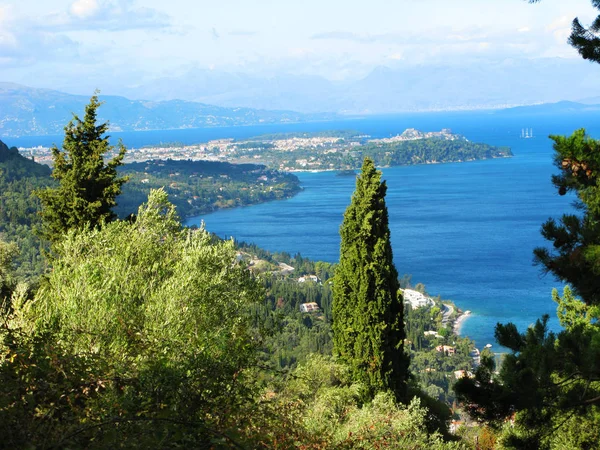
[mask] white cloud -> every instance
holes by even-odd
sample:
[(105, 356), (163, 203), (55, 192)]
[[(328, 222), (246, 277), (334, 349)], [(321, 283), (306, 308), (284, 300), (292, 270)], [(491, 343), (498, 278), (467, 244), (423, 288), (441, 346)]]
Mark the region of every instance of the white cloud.
[(4, 27), (0, 30), (0, 67), (21, 67), (28, 66), (45, 61), (51, 61), (55, 63), (68, 61), (70, 63), (79, 58), (79, 43), (64, 35), (41, 32), (27, 32), (17, 29), (8, 29)]
[(70, 5), (68, 9), (59, 13), (55, 12), (40, 16), (35, 20), (30, 20), (30, 26), (50, 32), (91, 31), (119, 31), (141, 29), (160, 29), (167, 28), (171, 25), (169, 16), (152, 8), (138, 6), (134, 0), (75, 0)]
[(8, 12), (8, 6), (6, 6), (0, 5), (0, 23), (1, 23), (7, 20), (9, 15)]
[(570, 16), (572, 15), (566, 16), (566, 15), (558, 18), (553, 21), (545, 27), (546, 31), (550, 32), (559, 29), (570, 28), (574, 15)]
[(72, 3), (69, 12), (74, 16), (80, 19), (86, 19), (95, 15), (99, 10), (99, 5), (97, 0), (77, 0)]

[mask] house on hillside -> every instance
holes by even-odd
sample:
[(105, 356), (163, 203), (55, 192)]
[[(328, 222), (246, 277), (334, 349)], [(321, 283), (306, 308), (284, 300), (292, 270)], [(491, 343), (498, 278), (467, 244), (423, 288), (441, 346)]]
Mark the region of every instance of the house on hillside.
[(318, 305), (318, 304), (314, 302), (309, 302), (311, 303), (304, 303), (300, 305), (300, 311), (304, 313), (317, 312), (321, 311)]
[(436, 351), (438, 352), (442, 352), (449, 355), (453, 355), (456, 352), (454, 347), (445, 345), (440, 345), (436, 347)]
[(424, 331), (424, 336), (429, 337), (442, 338), (442, 337), (437, 331), (433, 330), (427, 330), (429, 331)]
[(459, 370), (454, 372), (455, 379), (459, 379), (467, 377), (470, 378), (474, 378), (474, 374), (472, 372), (464, 370)]

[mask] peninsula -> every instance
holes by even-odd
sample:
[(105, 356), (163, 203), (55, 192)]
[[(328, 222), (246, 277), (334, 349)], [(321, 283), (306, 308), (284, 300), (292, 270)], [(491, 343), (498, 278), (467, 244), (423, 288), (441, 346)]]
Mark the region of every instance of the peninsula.
[[(509, 147), (497, 147), (482, 143), (474, 143), (448, 129), (431, 132), (424, 132), (411, 128), (396, 136), (385, 138), (373, 138), (355, 131), (329, 131), (313, 133), (287, 133), (268, 135), (242, 140), (228, 139), (213, 140), (205, 143), (189, 145), (177, 143), (130, 149), (126, 157), (127, 162), (141, 162), (151, 160), (201, 160), (240, 163), (262, 164), (271, 169), (287, 172), (302, 171), (334, 171), (355, 170), (359, 168), (365, 156), (372, 158), (378, 167), (455, 162), (461, 162), (513, 156)], [(39, 148), (20, 149), (23, 154), (35, 157), (36, 161), (50, 163), (51, 157), (49, 149)]]

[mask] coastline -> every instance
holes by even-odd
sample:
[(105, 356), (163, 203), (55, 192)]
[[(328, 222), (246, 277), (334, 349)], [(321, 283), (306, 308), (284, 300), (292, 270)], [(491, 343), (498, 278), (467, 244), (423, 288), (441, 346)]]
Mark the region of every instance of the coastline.
[(290, 194), (285, 196), (281, 198), (276, 198), (263, 200), (242, 205), (235, 205), (223, 207), (217, 207), (213, 209), (196, 212), (184, 216), (180, 216), (182, 223), (190, 219), (199, 218), (199, 217), (208, 215), (219, 211), (236, 209), (237, 208), (244, 208), (277, 201), (289, 200), (297, 195), (302, 192), (304, 188), (300, 186), (299, 189)]
[[(451, 164), (458, 163), (465, 163), (483, 161), (487, 161), (495, 159), (502, 159), (513, 158), (515, 155), (507, 155), (503, 156), (494, 156), (487, 158), (449, 161), (432, 161), (409, 164), (405, 164), (385, 166), (376, 166), (378, 170), (400, 167), (407, 167), (425, 165)], [(336, 172), (347, 170), (355, 170), (360, 173), (360, 167), (355, 169), (296, 169), (282, 170), (283, 172), (290, 173), (313, 173)], [(280, 170), (278, 169), (268, 167), (266, 163), (262, 162), (252, 162), (255, 164), (261, 164), (270, 169), (275, 170)], [(248, 162), (239, 162), (241, 164), (248, 164)], [(238, 164), (238, 162), (234, 162), (234, 163)]]
[(468, 311), (461, 312), (458, 316), (454, 322), (453, 327), (453, 333), (456, 335), (460, 336), (462, 326), (467, 318), (471, 316), (471, 311), (467, 310)]

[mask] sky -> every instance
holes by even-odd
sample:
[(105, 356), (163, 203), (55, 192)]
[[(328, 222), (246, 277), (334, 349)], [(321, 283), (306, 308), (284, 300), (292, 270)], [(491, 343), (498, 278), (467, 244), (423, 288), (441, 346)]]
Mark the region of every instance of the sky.
[(516, 59), (564, 58), (578, 59), (578, 54), (566, 43), (572, 19), (578, 16), (583, 23), (590, 23), (597, 13), (589, 0), (544, 0), (534, 5), (522, 0), (244, 0), (0, 0), (0, 80), (22, 84), (88, 94), (98, 86), (108, 95), (164, 77), (173, 77), (200, 70), (248, 74), (267, 78), (280, 73), (324, 77), (329, 80), (358, 80), (380, 66), (393, 68), (432, 64), (457, 66)]

